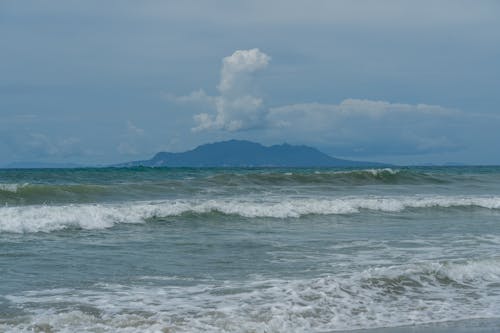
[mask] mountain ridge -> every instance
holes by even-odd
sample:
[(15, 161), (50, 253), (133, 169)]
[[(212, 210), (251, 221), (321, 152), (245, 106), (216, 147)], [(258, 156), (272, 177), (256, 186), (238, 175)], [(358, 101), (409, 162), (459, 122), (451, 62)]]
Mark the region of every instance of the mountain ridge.
[(177, 153), (167, 152), (161, 152), (157, 153), (149, 160), (132, 161), (113, 165), (115, 167), (134, 167), (138, 166), (157, 167), (328, 167), (387, 166), (388, 164), (373, 162), (357, 161), (335, 158), (324, 153), (315, 148), (304, 145), (292, 145), (285, 143), (279, 145), (265, 146), (259, 143), (245, 140), (236, 140), (232, 140), (203, 144), (191, 150)]

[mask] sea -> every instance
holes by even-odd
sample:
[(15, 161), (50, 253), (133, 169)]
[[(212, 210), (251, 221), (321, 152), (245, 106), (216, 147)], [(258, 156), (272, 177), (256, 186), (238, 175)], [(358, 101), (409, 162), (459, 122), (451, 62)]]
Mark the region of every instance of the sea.
[(401, 167), (366, 169), (208, 168), (139, 168), (32, 169), (0, 170), (0, 332), (239, 332), (244, 333), (311, 332), (500, 332), (500, 167)]

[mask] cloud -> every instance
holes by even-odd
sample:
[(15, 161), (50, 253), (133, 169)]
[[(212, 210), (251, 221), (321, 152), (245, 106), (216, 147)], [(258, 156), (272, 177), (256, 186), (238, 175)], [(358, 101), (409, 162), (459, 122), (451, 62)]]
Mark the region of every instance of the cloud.
[(340, 154), (356, 155), (385, 154), (417, 154), (444, 151), (455, 151), (461, 148), (463, 136), (463, 132), (467, 126), (466, 115), (461, 111), (436, 105), (392, 103), (385, 101), (377, 101), (362, 99), (347, 99), (337, 104), (328, 104), (312, 103), (288, 105), (269, 109), (266, 118), (268, 128), (276, 130), (275, 136), (284, 137), (294, 136), (308, 142), (330, 147)]
[[(307, 103), (286, 105), (266, 108), (263, 99), (252, 92), (252, 77), (255, 72), (267, 68), (271, 57), (256, 49), (237, 51), (222, 60), (222, 65), (220, 81), (217, 87), (219, 95), (211, 96), (201, 89), (184, 96), (166, 96), (171, 100), (181, 103), (197, 104), (213, 112), (198, 113), (194, 116), (195, 126), (192, 131), (217, 131), (221, 134), (243, 137), (254, 139), (256, 135), (262, 140), (273, 143), (284, 141), (321, 147), (334, 155), (345, 156), (389, 156), (420, 155), (433, 153), (456, 152), (466, 149), (471, 139), (469, 134), (485, 117), (465, 113), (459, 110), (438, 105), (398, 103), (382, 100), (358, 99), (354, 98), (344, 99), (339, 104)], [(253, 129), (252, 133), (243, 131)]]
[(457, 149), (458, 144), (436, 129), (436, 121), (453, 122), (459, 111), (435, 105), (394, 103), (379, 100), (357, 99), (346, 99), (338, 104), (311, 103), (287, 105), (266, 109), (262, 98), (250, 93), (252, 86), (252, 74), (267, 67), (271, 57), (257, 49), (235, 51), (232, 55), (223, 58), (220, 81), (217, 86), (220, 96), (211, 96), (201, 89), (184, 96), (167, 95), (168, 99), (181, 103), (198, 104), (213, 111), (195, 114), (193, 118), (196, 124), (192, 131), (216, 131), (236, 132), (249, 129), (258, 129), (267, 131), (267, 135), (280, 140), (289, 140), (290, 136), (298, 138), (302, 141), (317, 143), (323, 143), (349, 150), (361, 152), (372, 149), (374, 141), (383, 143), (375, 149), (390, 152), (416, 151), (422, 152), (443, 149)]
[(224, 130), (232, 132), (247, 129), (259, 125), (263, 117), (264, 113), (261, 107), (262, 105), (262, 99), (248, 95), (241, 96), (235, 96), (231, 97), (221, 96), (214, 97), (214, 101), (217, 114), (213, 115), (206, 113), (198, 114), (194, 116), (194, 120), (198, 125), (192, 129), (195, 131), (208, 130)]
[(287, 126), (287, 119), (295, 117), (299, 118), (304, 117), (310, 118), (313, 122), (318, 122), (317, 125), (331, 127), (333, 122), (343, 120), (341, 119), (356, 118), (369, 119), (373, 121), (383, 118), (403, 117), (409, 119), (408, 117), (443, 117), (454, 116), (462, 114), (460, 111), (436, 105), (392, 103), (387, 101), (378, 101), (363, 99), (346, 99), (338, 104), (332, 104), (310, 103), (287, 105), (268, 109), (267, 118), (270, 126), (277, 127)]
[(245, 79), (247, 79), (249, 74), (266, 67), (270, 61), (270, 57), (256, 48), (248, 50), (237, 50), (230, 56), (223, 58), (223, 66), (221, 72), (221, 80), (218, 86), (219, 90), (222, 94), (232, 92), (244, 83)]
[(253, 73), (266, 67), (271, 59), (268, 55), (262, 52), (258, 48), (247, 50), (237, 50), (231, 56), (223, 57), (220, 81), (217, 87), (220, 95), (216, 96), (209, 96), (201, 89), (184, 96), (167, 95), (167, 99), (182, 103), (197, 103), (206, 106), (215, 111), (215, 113), (200, 113), (195, 115), (194, 119), (197, 125), (191, 129), (194, 131), (215, 130), (220, 130), (232, 132), (251, 128), (261, 124), (265, 115), (262, 98), (253, 95), (250, 91), (252, 87), (252, 75)]

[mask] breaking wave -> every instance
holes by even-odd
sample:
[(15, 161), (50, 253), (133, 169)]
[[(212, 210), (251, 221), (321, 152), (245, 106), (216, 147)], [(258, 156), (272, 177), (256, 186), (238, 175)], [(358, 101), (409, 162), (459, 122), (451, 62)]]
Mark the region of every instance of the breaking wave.
[(20, 332), (31, 332), (44, 327), (50, 331), (71, 332), (114, 332), (119, 331), (140, 332), (325, 332), (424, 324), (483, 318), (499, 318), (500, 299), (494, 288), (500, 283), (500, 259), (494, 258), (463, 261), (441, 261), (417, 263), (365, 269), (345, 276), (333, 275), (293, 280), (273, 279), (257, 276), (241, 281), (222, 281), (210, 280), (194, 282), (182, 287), (169, 285), (145, 285), (138, 281), (132, 285), (99, 283), (88, 289), (55, 289), (27, 292), (6, 297), (12, 306), (21, 307), (26, 311), (25, 321), (0, 322), (0, 330)]
[(408, 196), (384, 197), (368, 196), (364, 197), (315, 198), (268, 198), (264, 201), (260, 199), (249, 200), (233, 198), (229, 199), (199, 200), (169, 200), (145, 202), (127, 202), (115, 204), (41, 205), (5, 207), (0, 208), (0, 232), (47, 232), (69, 228), (94, 229), (110, 228), (119, 223), (143, 223), (151, 219), (158, 219), (186, 214), (218, 214), (235, 215), (247, 218), (299, 218), (306, 215), (356, 214), (362, 211), (399, 212), (409, 209), (428, 209), (437, 208), (446, 209), (453, 208), (460, 209), (464, 208), (469, 209), (473, 207), (494, 210), (500, 209), (500, 196)]

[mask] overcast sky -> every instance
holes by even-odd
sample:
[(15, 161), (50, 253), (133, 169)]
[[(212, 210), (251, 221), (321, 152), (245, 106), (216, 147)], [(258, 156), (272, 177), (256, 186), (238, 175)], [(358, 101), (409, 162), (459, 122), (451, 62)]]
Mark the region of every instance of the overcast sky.
[(158, 151), (183, 151), (204, 143), (235, 138), (252, 140), (268, 145), (286, 142), (312, 145), (334, 156), (402, 164), (457, 162), (479, 164), (500, 164), (500, 1), (384, 1), (260, 1), (188, 1), (139, 1), (1, 0), (0, 8), (0, 166), (16, 161), (109, 163), (148, 158)]

